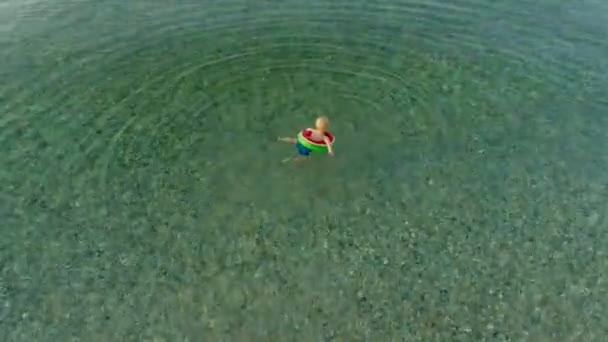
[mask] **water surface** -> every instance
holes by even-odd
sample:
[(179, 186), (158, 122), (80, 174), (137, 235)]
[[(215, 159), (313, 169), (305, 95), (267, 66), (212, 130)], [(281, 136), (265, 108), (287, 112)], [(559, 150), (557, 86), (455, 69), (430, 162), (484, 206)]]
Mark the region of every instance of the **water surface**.
[[(607, 315), (608, 139), (608, 58), (608, 5), (599, 1), (516, 2), (387, 0), (367, 1), (221, 1), (155, 3), (148, 1), (2, 1), (0, 5), (0, 340), (10, 341), (601, 341), (608, 333)], [(276, 143), (276, 136), (293, 134), (310, 125), (319, 112), (329, 115), (336, 138), (336, 158), (317, 158), (299, 166), (279, 163), (294, 152), (293, 147)]]

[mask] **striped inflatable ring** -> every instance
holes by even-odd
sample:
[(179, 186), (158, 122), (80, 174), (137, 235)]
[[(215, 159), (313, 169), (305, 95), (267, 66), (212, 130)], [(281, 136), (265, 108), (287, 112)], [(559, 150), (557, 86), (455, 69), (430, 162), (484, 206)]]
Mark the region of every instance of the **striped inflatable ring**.
[[(300, 132), (297, 137), (297, 141), (302, 145), (307, 148), (313, 152), (327, 152), (327, 145), (325, 141), (321, 141), (315, 140), (311, 138), (312, 133), (312, 129), (305, 129)], [(333, 144), (335, 139), (333, 135), (329, 132), (325, 132), (325, 136), (329, 138), (330, 144)]]

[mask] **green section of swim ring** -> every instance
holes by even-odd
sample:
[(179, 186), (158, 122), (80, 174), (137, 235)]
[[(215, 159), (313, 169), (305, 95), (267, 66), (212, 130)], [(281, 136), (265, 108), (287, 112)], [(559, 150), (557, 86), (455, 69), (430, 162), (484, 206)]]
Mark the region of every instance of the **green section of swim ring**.
[(299, 143), (313, 152), (326, 152), (327, 150), (327, 145), (325, 144), (320, 144), (312, 142), (304, 137), (302, 132), (300, 132), (297, 137), (297, 139)]

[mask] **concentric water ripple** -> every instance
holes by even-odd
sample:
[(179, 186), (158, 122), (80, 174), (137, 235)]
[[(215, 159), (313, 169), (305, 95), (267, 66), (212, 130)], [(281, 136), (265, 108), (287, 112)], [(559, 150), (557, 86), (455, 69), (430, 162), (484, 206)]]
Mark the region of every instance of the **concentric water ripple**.
[[(82, 340), (282, 340), (600, 340), (605, 334), (606, 296), (600, 270), (605, 269), (608, 179), (606, 175), (608, 62), (606, 5), (591, 1), (576, 4), (496, 3), (469, 0), (431, 1), (213, 1), (179, 1), (167, 4), (145, 2), (6, 1), (0, 4), (0, 227), (0, 340)], [(294, 148), (275, 143), (276, 137), (291, 134), (308, 125), (319, 112), (328, 114), (337, 137), (336, 157), (296, 166), (280, 163)]]

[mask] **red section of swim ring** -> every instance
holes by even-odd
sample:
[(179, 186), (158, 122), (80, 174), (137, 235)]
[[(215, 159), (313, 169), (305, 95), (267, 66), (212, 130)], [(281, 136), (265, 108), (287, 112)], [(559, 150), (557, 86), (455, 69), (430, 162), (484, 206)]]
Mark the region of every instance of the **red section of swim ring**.
[[(312, 130), (310, 129), (305, 129), (304, 131), (303, 129), (302, 136), (307, 140), (312, 143), (321, 145), (325, 145), (325, 143), (326, 142), (322, 141), (311, 139), (312, 134)], [(332, 144), (334, 140), (334, 136), (331, 133), (327, 132), (324, 132), (325, 136), (329, 138), (329, 139)]]

